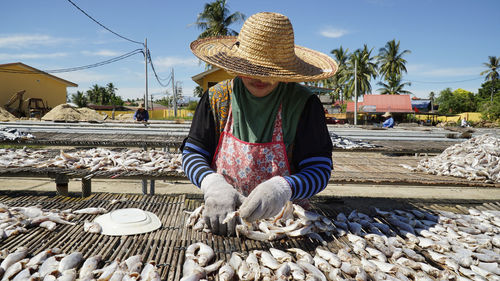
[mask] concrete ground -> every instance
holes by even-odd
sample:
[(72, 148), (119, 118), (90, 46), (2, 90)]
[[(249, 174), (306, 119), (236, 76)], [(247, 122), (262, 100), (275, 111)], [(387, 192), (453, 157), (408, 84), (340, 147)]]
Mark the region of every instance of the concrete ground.
[[(468, 200), (500, 200), (500, 189), (496, 188), (485, 188), (450, 186), (426, 186), (404, 185), (387, 185), (381, 184), (377, 185), (367, 184), (338, 184), (330, 183), (325, 190), (318, 194), (322, 196), (355, 197), (388, 198), (408, 198), (431, 199)], [(53, 179), (43, 178), (28, 178), (0, 177), (0, 190), (23, 192), (44, 191), (56, 191), (55, 183)], [(111, 180), (105, 179), (92, 179), (92, 192), (123, 193), (142, 193), (142, 181), (138, 180), (116, 179)], [(188, 181), (161, 181), (155, 181), (155, 194), (202, 193), (199, 189)], [(69, 193), (81, 193), (81, 181), (77, 179), (71, 179), (69, 183)]]

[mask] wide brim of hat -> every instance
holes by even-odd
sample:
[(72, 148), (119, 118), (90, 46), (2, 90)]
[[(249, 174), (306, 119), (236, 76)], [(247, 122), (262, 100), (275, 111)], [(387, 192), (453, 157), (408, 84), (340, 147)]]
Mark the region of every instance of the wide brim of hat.
[(207, 63), (221, 68), (235, 75), (261, 79), (264, 80), (273, 80), (283, 82), (300, 82), (321, 80), (326, 79), (334, 75), (338, 69), (336, 61), (327, 55), (304, 47), (295, 45), (295, 59), (292, 64), (282, 65), (265, 64), (250, 57), (246, 57), (240, 52), (236, 43), (238, 37), (230, 36), (225, 36), (221, 37), (212, 37), (196, 40), (191, 43), (190, 47), (194, 55)]

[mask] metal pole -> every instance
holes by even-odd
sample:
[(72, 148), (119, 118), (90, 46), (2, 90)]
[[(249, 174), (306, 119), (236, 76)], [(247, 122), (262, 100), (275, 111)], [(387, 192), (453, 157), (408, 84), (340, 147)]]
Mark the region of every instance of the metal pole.
[(177, 91), (174, 78), (174, 70), (172, 67), (172, 83), (173, 97), (174, 113), (174, 117), (177, 117), (177, 98), (176, 91)]
[(354, 70), (355, 77), (354, 81), (355, 85), (354, 84), (355, 98), (354, 117), (354, 125), (357, 125), (357, 104), (358, 100), (357, 91), (357, 61), (355, 58), (355, 72)]
[(147, 39), (146, 37), (145, 42), (145, 50), (144, 54), (145, 58), (145, 99), (144, 97), (145, 110), (149, 110), (148, 103), (148, 58)]

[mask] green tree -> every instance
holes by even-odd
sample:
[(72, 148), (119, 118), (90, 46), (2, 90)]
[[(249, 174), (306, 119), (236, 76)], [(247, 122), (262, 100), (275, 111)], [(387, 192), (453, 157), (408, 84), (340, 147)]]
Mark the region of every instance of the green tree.
[(379, 54), (377, 58), (380, 67), (379, 72), (380, 76), (387, 81), (391, 80), (396, 81), (397, 77), (401, 77), (403, 73), (407, 72), (406, 66), (404, 65), (408, 62), (402, 57), (405, 55), (411, 53), (411, 51), (407, 50), (400, 51), (400, 44), (399, 40), (396, 44), (395, 38), (387, 43), (384, 47), (379, 49)]
[(72, 94), (71, 98), (71, 102), (75, 104), (79, 107), (86, 107), (88, 102), (87, 98), (84, 92), (78, 91), (76, 92), (78, 93)]
[(390, 76), (390, 77), (387, 82), (388, 83), (378, 82), (377, 84), (383, 87), (377, 90), (383, 95), (387, 94), (388, 95), (410, 94), (412, 94), (411, 92), (403, 89), (405, 86), (409, 86), (412, 84), (409, 82), (402, 82), (400, 76)]
[(371, 79), (377, 77), (377, 65), (375, 61), (375, 58), (371, 56), (372, 50), (368, 50), (367, 45), (365, 44), (363, 49), (357, 49), (349, 58), (347, 62), (346, 79), (346, 94), (352, 97), (354, 96), (355, 76), (355, 65), (357, 65), (357, 69), (356, 73), (357, 79), (357, 86), (358, 96), (366, 94), (371, 92)]
[[(493, 82), (493, 86), (497, 85), (496, 84), (496, 80), (497, 81), (499, 77), (499, 73), (498, 71), (500, 63), (500, 57), (493, 56), (489, 56), (489, 62), (482, 64), (488, 69), (480, 73), (480, 75), (485, 75), (486, 73), (485, 81), (489, 81)], [(491, 92), (490, 101), (493, 102), (493, 97), (496, 92), (495, 86), (491, 90)]]
[(233, 36), (238, 35), (238, 32), (228, 27), (232, 24), (245, 20), (245, 16), (239, 12), (235, 12), (230, 15), (229, 7), (226, 3), (226, 0), (216, 0), (210, 3), (206, 3), (202, 12), (198, 14), (197, 20), (194, 24), (203, 31), (198, 37), (199, 39), (208, 37), (213, 36)]
[[(495, 121), (500, 119), (500, 79), (493, 81), (488, 81), (482, 84), (478, 90), (477, 99), (478, 104), (478, 108), (482, 114), (482, 118), (486, 120)], [(493, 102), (491, 101), (492, 91), (493, 93)]]
[(477, 105), (474, 94), (468, 91), (462, 89), (458, 89), (452, 92), (450, 88), (448, 88), (440, 92), (439, 96), (436, 101), (439, 105), (438, 113), (446, 115), (447, 114), (458, 114), (458, 113), (475, 111), (477, 109)]
[(337, 62), (339, 67), (337, 73), (333, 77), (329, 78), (327, 83), (330, 85), (330, 88), (334, 89), (333, 94), (339, 96), (341, 102), (347, 98), (345, 90), (346, 86), (345, 82), (347, 78), (347, 62), (350, 56), (347, 49), (344, 50), (342, 46), (331, 51), (335, 58)]

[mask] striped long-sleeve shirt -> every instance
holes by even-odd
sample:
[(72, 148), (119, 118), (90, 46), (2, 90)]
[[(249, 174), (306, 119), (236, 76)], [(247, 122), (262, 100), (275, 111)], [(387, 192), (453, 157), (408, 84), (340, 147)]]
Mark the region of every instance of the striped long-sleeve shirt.
[[(329, 181), (332, 169), (332, 144), (327, 128), (322, 104), (316, 96), (312, 95), (307, 101), (298, 124), (294, 143), (287, 148), (291, 171), (291, 175), (285, 178), (292, 188), (292, 199), (299, 199), (308, 198), (323, 190)], [(217, 147), (219, 135), (211, 108), (208, 93), (205, 93), (199, 103), (191, 127), (190, 132), (182, 147), (183, 157), (183, 170), (192, 183), (199, 187), (204, 177), (209, 174), (215, 172), (211, 167), (214, 155)]]

